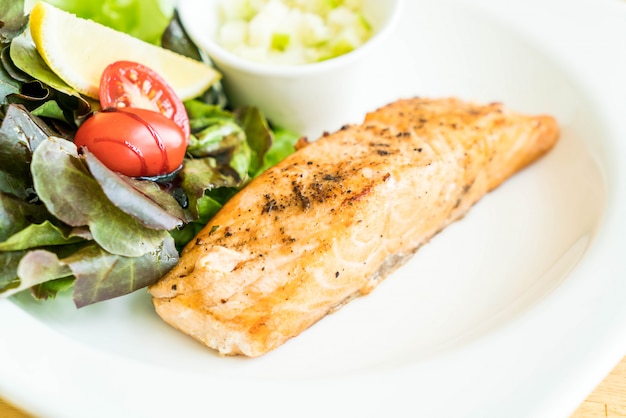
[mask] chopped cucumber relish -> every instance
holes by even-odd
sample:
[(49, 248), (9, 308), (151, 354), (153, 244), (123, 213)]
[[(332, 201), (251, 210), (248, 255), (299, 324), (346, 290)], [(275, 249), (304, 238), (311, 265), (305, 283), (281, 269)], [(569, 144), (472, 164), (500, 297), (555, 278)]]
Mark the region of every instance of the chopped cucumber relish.
[(302, 64), (322, 61), (345, 54), (359, 47), (369, 39), (373, 30), (361, 12), (361, 0), (221, 0), (219, 3), (220, 25), (217, 36), (218, 43), (238, 56), (257, 62), (290, 65)]

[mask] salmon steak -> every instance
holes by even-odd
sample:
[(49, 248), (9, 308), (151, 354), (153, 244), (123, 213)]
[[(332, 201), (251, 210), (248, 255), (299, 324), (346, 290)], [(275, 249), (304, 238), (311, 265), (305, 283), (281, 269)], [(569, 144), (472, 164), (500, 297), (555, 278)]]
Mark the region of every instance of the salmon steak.
[(363, 124), (348, 125), (307, 144), (278, 164), (254, 179), (231, 199), (183, 250), (178, 265), (149, 289), (156, 312), (164, 321), (224, 355), (260, 356), (276, 348), (356, 297), (370, 293), (380, 282), (446, 226), (464, 216), (479, 199), (512, 175), (549, 151), (559, 139), (559, 128), (556, 120), (548, 115), (525, 115), (508, 110), (500, 103), (477, 104), (453, 98), (434, 99), (410, 98), (394, 102), (366, 115)]

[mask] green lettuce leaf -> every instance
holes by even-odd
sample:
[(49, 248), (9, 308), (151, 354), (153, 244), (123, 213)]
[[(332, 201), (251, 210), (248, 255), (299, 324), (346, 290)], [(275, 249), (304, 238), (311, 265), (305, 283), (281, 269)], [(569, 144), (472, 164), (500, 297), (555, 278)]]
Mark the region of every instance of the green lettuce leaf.
[(273, 140), (273, 134), (266, 119), (258, 108), (254, 107), (242, 107), (235, 111), (237, 123), (242, 126), (245, 132), (247, 140), (251, 150), (251, 155), (249, 167), (249, 173), (252, 175), (257, 172), (263, 164), (263, 157), (269, 149)]
[(64, 245), (82, 241), (82, 237), (71, 235), (71, 229), (59, 227), (47, 220), (38, 224), (34, 223), (29, 225), (25, 228), (14, 234), (4, 241), (0, 243), (0, 251), (14, 251), (25, 250), (39, 247), (60, 245)]
[(29, 288), (31, 294), (37, 299), (42, 300), (46, 300), (51, 299), (56, 297), (58, 293), (72, 290), (75, 279), (73, 276), (69, 276), (56, 279), (51, 279), (33, 286)]
[[(19, 264), (25, 253), (25, 251), (19, 251), (15, 252), (0, 252), (0, 296), (8, 296), (24, 289), (20, 287), (21, 282), (18, 276), (17, 271)], [(25, 290), (28, 287), (24, 287)]]
[(295, 152), (295, 145), (300, 140), (301, 136), (291, 131), (278, 128), (273, 131), (273, 139), (269, 148), (263, 156), (261, 165), (256, 172), (252, 173), (253, 178), (257, 176), (269, 168), (275, 165), (291, 154)]
[(159, 44), (162, 35), (172, 18), (174, 11), (174, 2), (162, 0), (106, 0), (96, 1), (74, 0), (45, 0), (50, 4), (74, 14), (80, 17), (92, 20), (150, 43)]

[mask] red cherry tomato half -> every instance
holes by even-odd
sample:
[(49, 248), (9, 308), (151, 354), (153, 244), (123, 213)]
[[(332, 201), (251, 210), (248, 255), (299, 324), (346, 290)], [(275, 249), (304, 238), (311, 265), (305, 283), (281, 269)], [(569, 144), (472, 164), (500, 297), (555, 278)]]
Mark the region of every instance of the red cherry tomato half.
[(99, 90), (99, 98), (102, 108), (115, 107), (129, 107), (146, 109), (159, 112), (175, 122), (182, 130), (185, 136), (189, 138), (190, 130), (188, 116), (183, 103), (172, 88), (157, 72), (139, 63), (128, 61), (117, 61), (107, 66), (102, 73)]
[(171, 120), (159, 113), (150, 110), (130, 108), (111, 108), (96, 113), (84, 122), (77, 131), (74, 140), (77, 147), (85, 147), (110, 169), (125, 175), (135, 177), (150, 177), (168, 174), (179, 168), (183, 161), (188, 141), (179, 127)]

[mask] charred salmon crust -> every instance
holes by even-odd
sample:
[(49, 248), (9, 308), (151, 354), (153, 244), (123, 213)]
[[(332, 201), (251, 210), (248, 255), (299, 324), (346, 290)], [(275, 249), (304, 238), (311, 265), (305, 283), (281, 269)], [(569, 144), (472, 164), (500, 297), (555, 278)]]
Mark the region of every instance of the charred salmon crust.
[(479, 105), (452, 98), (434, 100), (414, 98), (394, 102), (367, 115), (362, 125), (350, 125), (309, 144), (257, 178), (230, 200), (183, 251), (178, 265), (149, 289), (157, 313), (169, 324), (225, 355), (259, 356), (279, 346), (355, 297), (367, 294), (386, 276), (405, 261), (435, 234), (464, 215), (475, 202), (510, 176), (537, 159), (553, 147), (559, 135), (558, 123), (551, 116), (528, 116), (506, 110), (498, 103)]

